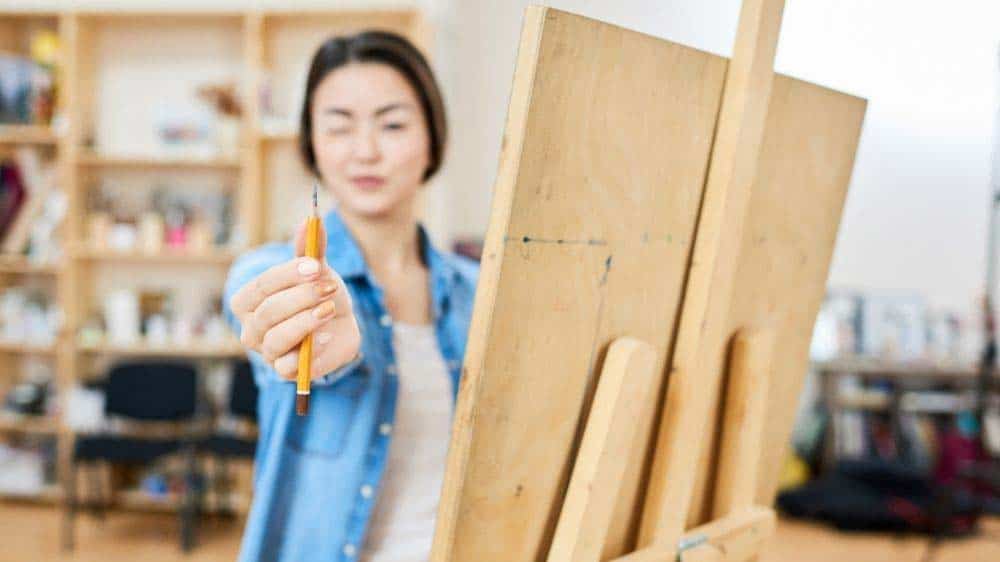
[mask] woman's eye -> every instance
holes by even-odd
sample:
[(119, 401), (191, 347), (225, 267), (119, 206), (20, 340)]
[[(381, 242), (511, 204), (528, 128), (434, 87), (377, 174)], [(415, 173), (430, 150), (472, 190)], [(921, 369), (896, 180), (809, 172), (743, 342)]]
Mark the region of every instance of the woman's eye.
[(339, 127), (328, 127), (326, 130), (326, 134), (331, 135), (342, 135), (350, 133), (350, 127), (344, 126)]
[(389, 123), (384, 126), (384, 130), (396, 131), (400, 130), (404, 130), (407, 126), (403, 123)]

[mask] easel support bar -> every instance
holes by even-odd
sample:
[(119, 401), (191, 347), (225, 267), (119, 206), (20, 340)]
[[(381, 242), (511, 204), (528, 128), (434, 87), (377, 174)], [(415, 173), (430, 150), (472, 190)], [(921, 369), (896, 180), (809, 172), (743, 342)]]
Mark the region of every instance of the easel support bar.
[(775, 526), (775, 512), (769, 508), (755, 506), (695, 528), (685, 533), (675, 545), (655, 543), (650, 546), (613, 560), (610, 562), (743, 562), (758, 554), (764, 543), (773, 533)]
[(618, 496), (622, 480), (634, 442), (638, 411), (636, 406), (649, 391), (653, 378), (656, 355), (654, 348), (646, 342), (630, 337), (621, 337), (612, 342), (606, 355), (590, 412), (547, 560), (551, 562), (599, 562)]

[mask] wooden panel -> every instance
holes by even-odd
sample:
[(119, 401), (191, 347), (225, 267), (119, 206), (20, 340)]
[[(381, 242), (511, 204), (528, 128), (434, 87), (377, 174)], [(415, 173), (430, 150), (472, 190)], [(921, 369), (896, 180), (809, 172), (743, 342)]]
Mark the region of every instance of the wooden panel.
[[(764, 432), (757, 501), (769, 505), (774, 495), (808, 361), (808, 348), (816, 315), (823, 298), (828, 271), (866, 106), (865, 100), (780, 75), (775, 78), (756, 179), (748, 206), (744, 235), (736, 269), (737, 282), (731, 301), (726, 334), (743, 327), (766, 327), (775, 333), (774, 359), (768, 395), (768, 412)], [(715, 449), (707, 449), (698, 471), (699, 479), (689, 525), (705, 521), (710, 511), (708, 477)], [(704, 435), (714, 434), (716, 419), (712, 417)], [(725, 342), (719, 342), (718, 354), (725, 355)]]
[(432, 561), (527, 561), (544, 559), (559, 511), (577, 443), (606, 347), (615, 338), (624, 334), (650, 342), (656, 349), (654, 391), (639, 405), (636, 452), (628, 465), (605, 555), (621, 555), (635, 533), (637, 499), (665, 362), (674, 327), (722, 89), (724, 62), (721, 58), (589, 19), (545, 8), (527, 9), (462, 379), (432, 555)]

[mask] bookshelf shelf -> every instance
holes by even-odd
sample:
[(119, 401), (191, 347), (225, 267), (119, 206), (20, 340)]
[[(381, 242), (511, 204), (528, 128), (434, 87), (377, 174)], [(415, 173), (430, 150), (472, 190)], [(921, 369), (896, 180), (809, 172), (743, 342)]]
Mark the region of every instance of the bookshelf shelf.
[(262, 131), (258, 132), (258, 136), (264, 141), (273, 142), (290, 142), (298, 140), (298, 131), (294, 130), (276, 130), (274, 131)]
[(43, 416), (26, 416), (16, 417), (0, 416), (0, 432), (12, 432), (34, 434), (55, 435), (59, 430), (59, 422), (55, 419)]
[(20, 342), (16, 342), (0, 340), (0, 353), (12, 353), (26, 355), (54, 355), (56, 352), (56, 347), (53, 345), (35, 344)]
[(40, 491), (36, 493), (27, 493), (4, 491), (0, 490), (0, 498), (8, 500), (34, 503), (49, 504), (57, 504), (62, 500), (63, 495), (61, 486), (55, 484), (46, 486)]
[(42, 125), (18, 125), (8, 124), (6, 125), (0, 125), (0, 144), (35, 144), (39, 145), (54, 144), (57, 142), (57, 137), (50, 127)]
[(183, 158), (129, 155), (107, 155), (87, 152), (80, 154), (76, 162), (81, 166), (91, 167), (148, 168), (187, 168), (210, 169), (238, 169), (242, 163), (236, 158), (197, 158), (187, 157)]
[(54, 263), (46, 263), (44, 264), (34, 263), (22, 256), (10, 256), (0, 255), (0, 274), (40, 275), (54, 275), (58, 273), (59, 269), (59, 265)]
[(238, 342), (234, 341), (225, 344), (221, 344), (155, 345), (143, 343), (127, 344), (119, 344), (107, 342), (93, 343), (81, 343), (79, 349), (82, 353), (121, 356), (197, 358), (235, 358), (245, 356), (245, 352)]
[(235, 259), (236, 253), (225, 250), (214, 250), (203, 252), (181, 251), (171, 251), (165, 250), (159, 253), (145, 253), (133, 251), (120, 251), (105, 249), (82, 248), (74, 251), (74, 255), (77, 259), (94, 262), (107, 262), (113, 264), (119, 264), (123, 263), (151, 265), (155, 264), (184, 265), (208, 265), (227, 266)]

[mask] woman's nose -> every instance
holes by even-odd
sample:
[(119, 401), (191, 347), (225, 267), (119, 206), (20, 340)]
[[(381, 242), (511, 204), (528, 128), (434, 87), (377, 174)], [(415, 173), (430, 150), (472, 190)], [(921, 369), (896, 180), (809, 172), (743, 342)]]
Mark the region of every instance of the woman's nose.
[(365, 160), (374, 160), (378, 158), (380, 154), (378, 143), (374, 130), (369, 129), (360, 131), (355, 144), (355, 155), (358, 159)]

